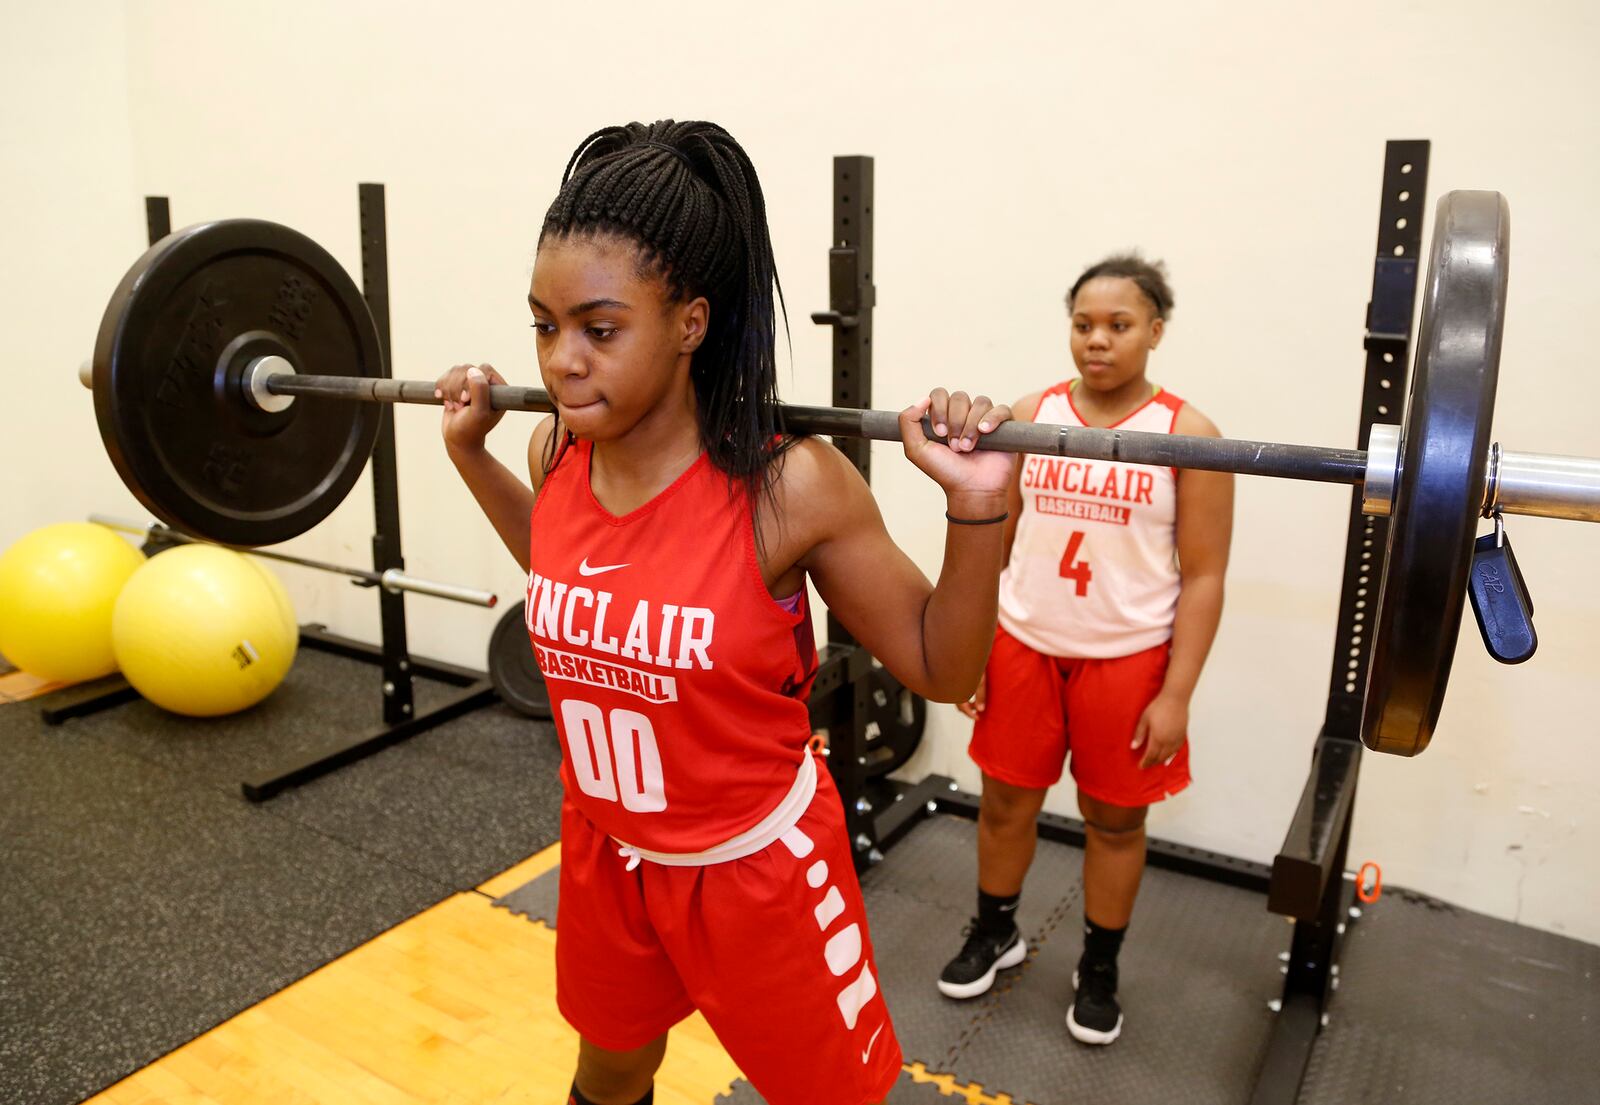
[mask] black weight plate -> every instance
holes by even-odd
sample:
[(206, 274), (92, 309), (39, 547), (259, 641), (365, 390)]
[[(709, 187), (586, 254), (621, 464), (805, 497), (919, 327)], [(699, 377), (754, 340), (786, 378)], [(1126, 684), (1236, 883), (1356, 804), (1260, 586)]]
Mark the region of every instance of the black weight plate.
[(248, 547), (281, 542), (308, 530), (333, 510), (360, 476), (376, 440), (382, 413), (377, 404), (300, 398), (279, 414), (261, 412), (243, 398), (239, 377), (251, 358), (272, 353), (284, 357), (301, 373), (380, 377), (384, 372), (378, 333), (362, 296), (342, 266), (312, 240), (287, 227), (258, 220), (224, 220), (183, 229), (161, 240), (137, 261), (113, 294), (100, 327), (93, 363), (95, 406), (101, 435), (117, 472), (143, 505), (169, 526), (222, 543)]
[(487, 666), (492, 684), (503, 700), (516, 711), (526, 716), (542, 720), (551, 720), (552, 713), (548, 691), (544, 678), (535, 660), (529, 635), (526, 627), (524, 606), (519, 603), (504, 614), (496, 624), (490, 638)]
[(902, 766), (912, 755), (920, 743), (926, 721), (926, 701), (903, 687), (895, 677), (884, 668), (877, 667), (867, 677), (868, 689), (865, 759), (865, 773), (872, 777), (886, 775)]
[(1411, 756), (1429, 744), (1441, 708), (1467, 596), (1472, 550), (1481, 514), (1507, 292), (1510, 217), (1504, 198), (1496, 192), (1456, 191), (1441, 197), (1437, 209), (1413, 375), (1402, 436), (1389, 531), (1387, 560), (1378, 596), (1362, 731), (1364, 744), (1377, 751)]

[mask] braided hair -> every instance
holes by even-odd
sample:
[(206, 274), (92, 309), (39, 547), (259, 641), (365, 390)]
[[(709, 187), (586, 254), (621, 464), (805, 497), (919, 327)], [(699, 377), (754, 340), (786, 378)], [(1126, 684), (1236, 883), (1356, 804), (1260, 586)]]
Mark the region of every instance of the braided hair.
[(1130, 279), (1151, 303), (1156, 318), (1168, 320), (1174, 304), (1174, 297), (1169, 285), (1164, 262), (1147, 262), (1135, 252), (1108, 257), (1087, 268), (1076, 280), (1067, 294), (1065, 302), (1070, 312), (1081, 288), (1091, 280), (1102, 277)]
[[(782, 435), (776, 389), (774, 291), (782, 303), (760, 183), (748, 155), (726, 130), (710, 122), (665, 120), (648, 125), (635, 122), (598, 130), (580, 143), (568, 163), (560, 190), (546, 214), (539, 242), (596, 234), (637, 244), (642, 275), (661, 277), (675, 303), (704, 295), (710, 306), (707, 332), (690, 365), (702, 444), (712, 464), (752, 493), (772, 486), (771, 462), (791, 441)], [(570, 435), (554, 433), (543, 463), (549, 471)]]

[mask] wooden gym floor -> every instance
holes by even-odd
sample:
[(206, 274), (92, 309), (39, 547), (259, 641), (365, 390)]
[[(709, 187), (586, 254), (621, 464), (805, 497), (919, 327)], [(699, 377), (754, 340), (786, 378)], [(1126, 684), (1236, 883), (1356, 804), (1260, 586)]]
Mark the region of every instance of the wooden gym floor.
[(0, 705), (26, 701), (65, 688), (69, 684), (50, 682), (22, 671), (10, 670), (0, 659)]
[[(460, 1102), (553, 1103), (563, 1101), (576, 1060), (577, 1038), (562, 1020), (554, 1005), (554, 931), (491, 905), (492, 899), (539, 875), (560, 860), (556, 844), (471, 891), (454, 895), (329, 964), (90, 1099), (91, 1105), (242, 1105), (259, 1102), (263, 1105), (405, 1105)], [(707, 1105), (740, 1074), (698, 1014), (675, 1029), (655, 1094), (660, 1105)]]
[[(86, 1105), (447, 1105), (490, 1102), (553, 1105), (564, 1100), (576, 1059), (578, 1039), (562, 1019), (554, 1003), (554, 931), (490, 904), (559, 863), (558, 843), (482, 884), (418, 914), (89, 1099)], [(668, 1054), (655, 1084), (657, 1105), (712, 1105), (741, 1074), (698, 1013), (672, 1030)], [(1010, 1098), (994, 1098), (916, 1065), (907, 1068), (913, 1076), (970, 1105), (1009, 1105)]]

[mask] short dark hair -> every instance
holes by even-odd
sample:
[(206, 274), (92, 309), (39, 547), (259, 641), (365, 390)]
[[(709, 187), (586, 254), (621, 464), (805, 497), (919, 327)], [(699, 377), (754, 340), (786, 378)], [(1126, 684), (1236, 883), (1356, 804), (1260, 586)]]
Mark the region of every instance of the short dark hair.
[[(674, 300), (705, 296), (710, 306), (707, 334), (692, 360), (691, 376), (697, 403), (702, 445), (714, 466), (753, 491), (770, 484), (769, 462), (789, 443), (782, 435), (776, 388), (775, 347), (776, 309), (782, 302), (760, 183), (748, 155), (726, 130), (712, 122), (668, 120), (608, 127), (589, 135), (575, 150), (541, 229), (540, 242), (586, 234), (612, 236), (637, 245), (644, 268), (664, 279)], [(545, 461), (548, 467), (559, 451), (553, 448)]]
[(1169, 317), (1174, 305), (1174, 297), (1168, 281), (1165, 265), (1160, 261), (1149, 262), (1132, 252), (1107, 257), (1084, 270), (1071, 287), (1066, 297), (1066, 304), (1071, 311), (1078, 292), (1087, 282), (1100, 277), (1123, 278), (1133, 281), (1154, 308), (1156, 317), (1164, 320)]

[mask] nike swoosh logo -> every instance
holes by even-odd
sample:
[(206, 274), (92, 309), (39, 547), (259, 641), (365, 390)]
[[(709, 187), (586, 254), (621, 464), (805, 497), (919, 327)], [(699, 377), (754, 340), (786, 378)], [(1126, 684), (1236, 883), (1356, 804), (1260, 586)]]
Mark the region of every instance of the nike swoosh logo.
[(873, 1034), (866, 1048), (862, 1053), (862, 1061), (864, 1065), (867, 1062), (878, 1035), (882, 1032), (884, 1025), (880, 1024), (878, 1028)]
[(586, 556), (580, 564), (578, 569), (581, 576), (590, 577), (623, 568), (628, 567), (627, 563), (590, 567), (587, 563)]

